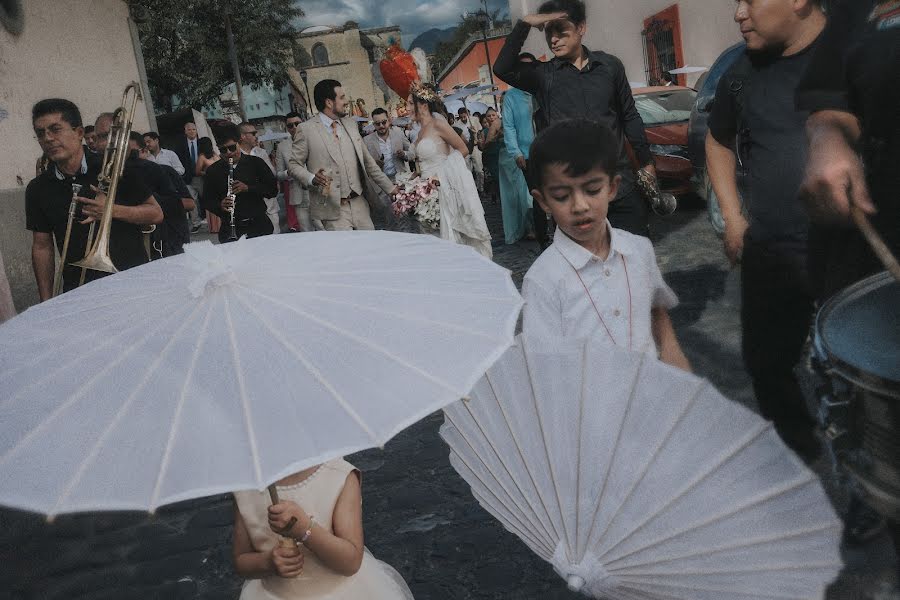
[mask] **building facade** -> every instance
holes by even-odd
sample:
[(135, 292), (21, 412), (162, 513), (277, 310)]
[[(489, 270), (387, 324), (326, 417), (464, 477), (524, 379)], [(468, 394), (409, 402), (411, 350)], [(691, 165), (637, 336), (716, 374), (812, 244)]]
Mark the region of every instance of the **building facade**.
[(78, 105), (86, 123), (91, 124), (98, 114), (118, 108), (124, 88), (130, 81), (141, 81), (144, 86), (144, 103), (138, 105), (134, 128), (141, 131), (156, 127), (136, 29), (125, 0), (29, 0), (24, 2), (10, 0), (5, 2), (0, 21), (0, 139), (5, 140), (0, 148), (0, 247), (16, 305), (20, 312), (38, 300), (30, 261), (31, 235), (25, 228), (24, 194), (26, 185), (35, 175), (35, 165), (41, 151), (33, 132), (30, 112), (34, 103), (49, 96), (67, 98)]
[[(602, 50), (615, 55), (623, 61), (629, 80), (637, 84), (658, 84), (664, 71), (687, 66), (709, 67), (724, 50), (741, 40), (738, 27), (733, 19), (735, 8), (735, 2), (700, 0), (680, 0), (674, 3), (670, 0), (587, 0), (587, 27), (585, 45), (590, 49)], [(514, 23), (525, 14), (536, 12), (542, 0), (510, 0), (510, 14)], [(533, 31), (524, 49), (539, 57), (550, 55), (542, 33)], [(678, 83), (685, 85), (694, 85), (701, 74), (697, 73), (680, 77)]]
[(445, 68), (437, 77), (438, 86), (445, 91), (474, 84), (481, 85), (495, 84), (502, 92), (510, 87), (500, 79), (492, 80), (493, 64), (505, 42), (506, 37), (510, 30), (505, 28), (488, 31), (486, 35), (478, 34), (472, 35)]
[[(400, 28), (396, 26), (373, 29), (362, 29), (354, 22), (349, 22), (342, 26), (320, 26), (308, 28), (301, 33), (298, 40), (303, 49), (300, 64), (289, 73), (295, 92), (305, 95), (305, 89), (308, 85), (310, 113), (317, 112), (314, 105), (313, 90), (318, 82), (329, 78), (340, 81), (349, 99), (355, 104), (358, 99), (363, 99), (367, 113), (378, 107), (396, 106), (400, 98), (386, 86), (379, 86), (380, 77), (376, 76), (379, 64), (392, 41), (402, 43)], [(307, 80), (304, 85), (300, 71), (305, 72)]]

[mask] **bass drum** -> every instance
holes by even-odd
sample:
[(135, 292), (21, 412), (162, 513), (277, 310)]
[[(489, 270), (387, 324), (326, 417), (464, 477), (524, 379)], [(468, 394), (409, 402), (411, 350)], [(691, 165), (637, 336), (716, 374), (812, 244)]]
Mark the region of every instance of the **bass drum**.
[(814, 342), (814, 363), (824, 380), (820, 392), (820, 417), (830, 445), (836, 457), (865, 490), (869, 504), (884, 515), (895, 520), (900, 519), (900, 284), (886, 272), (864, 280), (837, 294), (822, 307), (816, 319)]

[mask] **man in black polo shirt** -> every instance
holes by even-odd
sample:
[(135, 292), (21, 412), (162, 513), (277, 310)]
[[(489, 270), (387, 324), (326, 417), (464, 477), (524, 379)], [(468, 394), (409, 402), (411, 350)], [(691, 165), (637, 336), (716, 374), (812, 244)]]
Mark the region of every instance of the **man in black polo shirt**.
[(237, 238), (245, 235), (249, 238), (272, 234), (275, 228), (267, 215), (267, 207), (265, 199), (277, 196), (277, 180), (266, 162), (254, 156), (242, 153), (239, 145), (240, 133), (236, 126), (230, 125), (222, 128), (217, 134), (221, 159), (209, 167), (204, 177), (204, 184), (202, 204), (204, 208), (219, 216), (223, 221), (218, 235), (220, 242), (229, 242), (231, 215), (227, 209), (231, 206), (231, 202), (227, 197), (227, 184), (230, 159), (234, 165), (232, 190), (236, 197), (235, 221)]
[[(91, 186), (96, 186), (102, 158), (85, 153), (83, 142), (84, 133), (80, 112), (75, 104), (65, 99), (46, 99), (35, 104), (32, 110), (34, 131), (41, 147), (53, 163), (48, 170), (30, 182), (26, 190), (26, 227), (33, 232), (32, 261), (41, 302), (52, 297), (55, 259), (53, 244), (54, 237), (58, 251), (62, 251), (70, 204), (73, 200), (73, 184), (81, 185), (78, 217), (73, 223), (66, 261), (70, 263), (80, 260), (85, 254), (89, 224), (101, 219), (105, 195), (92, 193)], [(149, 190), (138, 178), (126, 173), (120, 180), (110, 234), (110, 255), (117, 269), (123, 270), (148, 262), (142, 241), (141, 226), (160, 223), (163, 218), (162, 211)], [(78, 286), (81, 270), (68, 264), (63, 269), (63, 290), (67, 291)], [(101, 272), (87, 270), (85, 282), (107, 275)]]
[[(753, 3), (738, 1), (735, 18), (746, 41), (748, 49), (719, 81), (706, 142), (707, 168), (725, 220), (724, 249), (732, 265), (741, 262), (742, 302), (741, 312), (743, 356), (762, 415), (771, 420), (786, 443), (805, 460), (813, 460), (821, 453), (821, 445), (815, 435), (815, 422), (807, 410), (805, 399), (794, 373), (808, 335), (814, 308), (807, 268), (808, 219), (800, 197), (806, 143), (804, 126), (808, 113), (794, 109), (794, 94), (825, 26), (826, 18), (818, 0), (775, 0)], [(736, 175), (738, 162), (747, 170), (744, 202), (750, 221), (743, 215)]]
[(162, 209), (164, 216), (163, 222), (157, 226), (151, 235), (152, 244), (151, 260), (184, 253), (183, 245), (190, 242), (190, 225), (187, 218), (187, 213), (195, 208), (195, 203), (181, 176), (170, 166), (153, 161), (142, 134), (132, 131), (130, 135), (129, 144), (130, 154), (126, 165), (134, 170), (148, 186)]
[[(643, 236), (649, 236), (647, 205), (635, 185), (635, 175), (626, 149), (625, 140), (629, 140), (641, 168), (655, 177), (655, 168), (641, 117), (637, 111), (623, 64), (617, 57), (601, 51), (590, 51), (581, 44), (586, 31), (585, 4), (580, 0), (552, 0), (541, 5), (537, 14), (524, 17), (510, 33), (494, 64), (494, 73), (509, 84), (533, 95), (539, 105), (542, 117), (538, 126), (545, 126), (564, 119), (585, 118), (602, 123), (613, 131), (619, 142), (618, 172), (622, 177), (617, 197), (609, 206), (608, 218), (613, 226)], [(519, 56), (532, 27), (543, 30), (554, 58), (547, 62), (521, 62)]]

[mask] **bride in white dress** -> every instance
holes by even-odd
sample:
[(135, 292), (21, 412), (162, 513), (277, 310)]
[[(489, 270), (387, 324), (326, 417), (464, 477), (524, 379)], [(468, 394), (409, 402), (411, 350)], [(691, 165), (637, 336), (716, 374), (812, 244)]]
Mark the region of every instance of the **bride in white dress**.
[(441, 182), (439, 186), (441, 219), (440, 234), (443, 239), (470, 246), (487, 258), (492, 258), (491, 238), (485, 220), (483, 207), (472, 174), (465, 161), (468, 151), (464, 141), (450, 126), (443, 116), (435, 111), (435, 105), (440, 101), (435, 89), (428, 84), (414, 84), (407, 104), (413, 108), (413, 117), (421, 126), (415, 149), (422, 177), (435, 177)]

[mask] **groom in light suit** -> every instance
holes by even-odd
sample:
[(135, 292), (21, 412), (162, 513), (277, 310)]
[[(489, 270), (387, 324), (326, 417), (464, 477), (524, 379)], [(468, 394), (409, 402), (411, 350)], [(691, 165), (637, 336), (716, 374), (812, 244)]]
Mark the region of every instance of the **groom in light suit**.
[(320, 221), (327, 231), (374, 229), (369, 206), (365, 198), (367, 176), (387, 194), (393, 196), (397, 188), (382, 171), (366, 147), (352, 118), (347, 118), (348, 101), (339, 81), (323, 80), (314, 87), (314, 100), (319, 114), (300, 126), (294, 136), (292, 153), (288, 166), (289, 174), (310, 192), (310, 216), (313, 221)]

